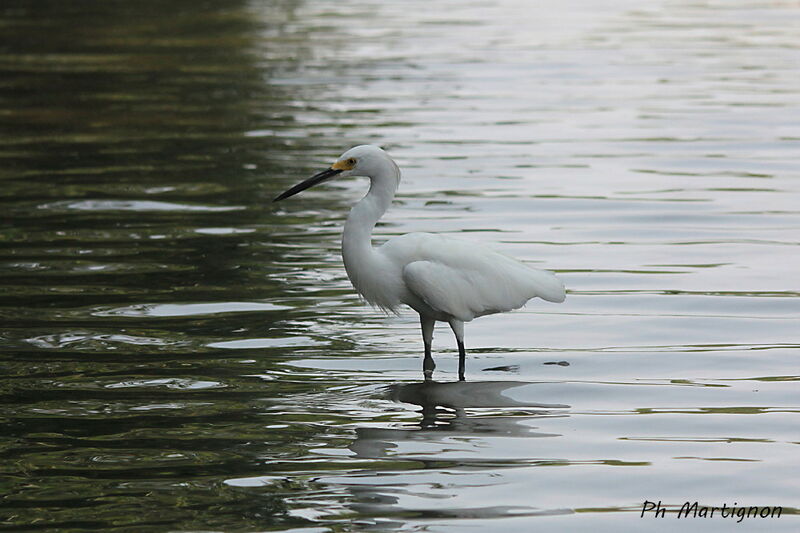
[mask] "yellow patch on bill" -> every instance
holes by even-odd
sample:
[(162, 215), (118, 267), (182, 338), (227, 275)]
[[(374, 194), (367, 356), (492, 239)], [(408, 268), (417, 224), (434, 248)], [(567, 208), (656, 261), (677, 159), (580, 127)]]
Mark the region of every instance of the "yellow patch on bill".
[(336, 161), (331, 167), (332, 169), (337, 170), (345, 171), (346, 170), (350, 170), (354, 168), (356, 163), (355, 159), (349, 158), (351, 159), (347, 159)]

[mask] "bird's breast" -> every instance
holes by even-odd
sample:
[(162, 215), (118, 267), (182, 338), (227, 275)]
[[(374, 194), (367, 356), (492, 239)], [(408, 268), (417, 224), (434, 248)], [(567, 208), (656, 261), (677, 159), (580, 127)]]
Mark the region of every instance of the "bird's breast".
[(402, 266), (395, 264), (373, 249), (367, 253), (359, 255), (343, 254), (343, 260), (348, 277), (356, 291), (370, 304), (385, 311), (396, 312), (403, 301), (402, 295), (405, 289), (402, 278)]

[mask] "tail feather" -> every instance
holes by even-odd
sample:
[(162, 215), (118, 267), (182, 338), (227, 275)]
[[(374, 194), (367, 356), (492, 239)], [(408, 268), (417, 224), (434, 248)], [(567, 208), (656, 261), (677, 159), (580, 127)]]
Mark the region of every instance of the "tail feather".
[(564, 301), (566, 296), (564, 285), (555, 275), (548, 271), (536, 270), (531, 269), (533, 273), (532, 279), (535, 295), (547, 301), (556, 303), (560, 303)]

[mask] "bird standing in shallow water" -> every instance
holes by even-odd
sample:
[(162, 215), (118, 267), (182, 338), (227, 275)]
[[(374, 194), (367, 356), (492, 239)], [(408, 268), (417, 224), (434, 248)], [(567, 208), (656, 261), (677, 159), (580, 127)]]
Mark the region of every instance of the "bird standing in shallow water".
[(279, 201), (332, 178), (353, 175), (370, 178), (370, 190), (351, 210), (345, 223), (342, 240), (342, 254), (347, 274), (356, 290), (367, 302), (386, 311), (396, 312), (402, 303), (419, 312), (424, 346), (423, 372), (426, 380), (431, 380), (435, 366), (431, 353), (433, 330), (436, 321), (448, 322), (455, 335), (459, 351), (459, 381), (465, 380), (464, 323), (481, 316), (520, 308), (533, 297), (559, 303), (565, 300), (564, 285), (550, 272), (533, 269), (511, 258), (478, 244), (427, 233), (412, 233), (393, 238), (374, 249), (371, 240), (373, 228), (390, 205), (400, 182), (400, 170), (387, 153), (377, 146), (361, 145), (348, 150), (329, 168), (294, 186), (274, 199)]

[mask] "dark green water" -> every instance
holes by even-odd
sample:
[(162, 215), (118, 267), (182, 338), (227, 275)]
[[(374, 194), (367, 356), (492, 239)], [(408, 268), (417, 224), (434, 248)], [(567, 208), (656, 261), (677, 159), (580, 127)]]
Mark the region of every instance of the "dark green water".
[[(0, 529), (78, 531), (334, 531), (374, 528), (409, 531), (612, 531), (639, 529), (641, 502), (782, 505), (782, 518), (739, 525), (791, 532), (797, 528), (798, 414), (800, 175), (798, 168), (798, 10), (788, 4), (760, 2), (729, 6), (685, 2), (537, 4), (508, 0), (488, 4), (347, 2), (5, 1), (0, 12)], [(414, 314), (388, 318), (358, 302), (346, 278), (338, 252), (340, 225), (364, 183), (336, 183), (275, 206), (273, 196), (326, 165), (348, 147), (365, 141), (386, 145), (405, 170), (399, 199), (377, 231), (381, 238), (416, 230), (460, 234), (559, 273), (570, 291), (563, 306), (533, 303), (522, 312), (479, 320), (467, 326), (468, 383), (420, 386), (421, 344)], [(436, 340), (438, 380), (455, 379), (455, 346), (443, 328)], [(688, 530), (729, 531), (731, 520), (681, 521)], [(670, 531), (675, 519), (651, 520), (648, 529)]]
[[(306, 300), (325, 297), (324, 285), (315, 296), (287, 285), (284, 274), (317, 265), (312, 236), (291, 230), (313, 215), (274, 216), (268, 203), (278, 188), (313, 168), (313, 151), (325, 147), (291, 135), (307, 89), (290, 89), (269, 83), (274, 77), (297, 75), (310, 51), (304, 33), (287, 33), (294, 3), (275, 4), (258, 20), (243, 2), (99, 2), (5, 2), (0, 10), (3, 37), (0, 58), (3, 133), (0, 154), (2, 206), (0, 316), (2, 320), (2, 516), (4, 524), (35, 529), (245, 529), (304, 523), (286, 515), (288, 495), (313, 490), (307, 480), (289, 480), (274, 487), (244, 489), (224, 485), (224, 479), (258, 473), (283, 475), (306, 456), (305, 447), (328, 417), (287, 412), (280, 399), (322, 390), (328, 383), (283, 370), (280, 363), (309, 347), (330, 342), (307, 336), (305, 323), (314, 317)], [(264, 338), (253, 350), (227, 350), (225, 342)], [(271, 134), (247, 135), (254, 130), (271, 130)]]

